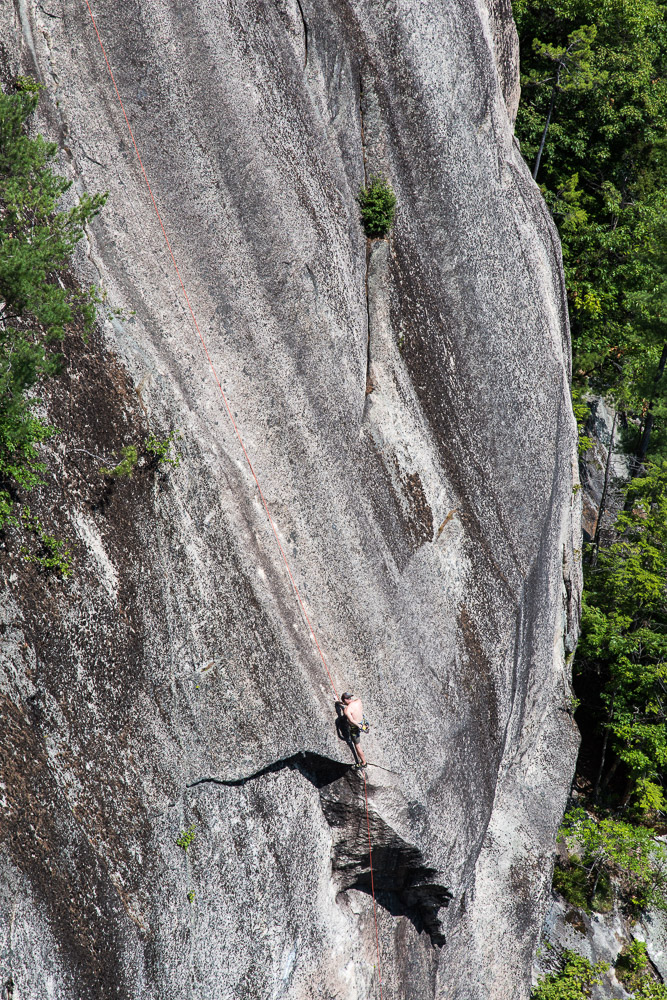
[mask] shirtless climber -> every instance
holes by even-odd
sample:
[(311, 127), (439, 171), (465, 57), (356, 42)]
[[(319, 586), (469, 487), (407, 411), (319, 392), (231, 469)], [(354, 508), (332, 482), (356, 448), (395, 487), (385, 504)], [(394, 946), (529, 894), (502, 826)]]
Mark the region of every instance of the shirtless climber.
[(350, 739), (359, 757), (362, 769), (367, 766), (366, 758), (360, 745), (361, 730), (367, 731), (367, 725), (363, 712), (363, 706), (361, 700), (348, 692), (344, 692), (340, 698), (344, 707), (344, 714), (348, 723)]

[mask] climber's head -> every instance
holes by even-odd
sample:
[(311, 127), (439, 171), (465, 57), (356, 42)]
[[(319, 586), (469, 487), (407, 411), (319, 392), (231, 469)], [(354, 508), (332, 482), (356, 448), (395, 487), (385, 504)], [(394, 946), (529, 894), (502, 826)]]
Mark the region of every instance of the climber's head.
[(341, 697), (342, 703), (346, 704), (352, 701), (354, 697), (353, 693), (348, 692), (344, 692)]

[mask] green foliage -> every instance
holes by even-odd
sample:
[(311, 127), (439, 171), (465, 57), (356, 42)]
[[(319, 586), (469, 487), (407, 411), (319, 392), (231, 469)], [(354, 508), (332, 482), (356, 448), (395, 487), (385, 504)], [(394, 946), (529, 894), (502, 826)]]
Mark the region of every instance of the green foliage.
[[(561, 235), (573, 342), (573, 404), (578, 425), (580, 454), (591, 446), (582, 429), (587, 415), (586, 394), (592, 391), (612, 399), (628, 419), (628, 444), (645, 460), (640, 444), (643, 427), (650, 433), (648, 474), (629, 483), (616, 539), (586, 571), (581, 638), (574, 665), (576, 691), (582, 702), (577, 715), (584, 732), (587, 773), (596, 802), (635, 822), (650, 822), (666, 811), (667, 745), (667, 470), (660, 458), (667, 455), (667, 382), (663, 354), (667, 333), (667, 0), (512, 0), (521, 48), (522, 98), (516, 129), (527, 164), (534, 165), (544, 141), (538, 180)], [(578, 823), (584, 851), (556, 870), (555, 885), (583, 909), (608, 905), (609, 892), (619, 892), (628, 909), (664, 903), (664, 851), (642, 827), (592, 817)]]
[(10, 527), (19, 527), (19, 520), (15, 508), (14, 503), (8, 491), (0, 490), (0, 531), (3, 531)]
[(393, 225), (395, 215), (396, 203), (396, 197), (387, 179), (380, 176), (373, 176), (370, 180), (368, 186), (361, 189), (358, 196), (361, 218), (366, 236), (371, 239), (385, 237)]
[(42, 85), (31, 77), (22, 75), (16, 77), (14, 85), (16, 91), (19, 92), (31, 94), (38, 94), (43, 89)]
[(577, 908), (583, 910), (587, 913), (591, 912), (593, 908), (589, 899), (589, 893), (590, 889), (588, 873), (581, 865), (569, 863), (565, 865), (558, 862), (554, 868), (553, 885), (554, 890), (564, 897), (568, 903)]
[(632, 996), (633, 1000), (667, 1000), (667, 985), (661, 984), (651, 977), (643, 976), (640, 980), (637, 986), (633, 988)]
[(578, 901), (569, 900), (588, 911), (601, 909), (600, 882), (612, 888), (628, 912), (637, 914), (651, 907), (667, 910), (667, 848), (646, 828), (610, 818), (600, 819), (578, 807), (567, 812), (559, 835), (568, 847), (570, 869), (578, 872), (576, 885), (580, 894)]
[(549, 116), (552, 111), (538, 180), (561, 234), (572, 328), (575, 383), (613, 397), (629, 414), (642, 417), (650, 400), (655, 421), (653, 454), (667, 453), (667, 380), (657, 380), (658, 363), (666, 337), (667, 265), (667, 4), (660, 0), (512, 0), (520, 39), (523, 95), (517, 119), (517, 134), (529, 165), (535, 162)]
[(609, 967), (607, 963), (601, 962), (593, 965), (586, 959), (571, 950), (564, 950), (562, 957), (560, 970), (546, 975), (540, 978), (531, 995), (531, 1000), (585, 1000), (590, 997), (594, 986), (601, 983), (602, 977)]
[[(57, 572), (64, 578), (70, 577), (72, 558), (71, 553), (64, 542), (47, 533), (40, 519), (32, 513), (29, 507), (25, 506), (22, 511), (21, 518), (24, 528), (36, 538), (39, 548), (35, 551), (31, 551), (26, 545), (20, 549), (25, 562), (36, 564), (48, 572)], [(14, 525), (18, 522), (14, 520)]]
[[(549, 85), (552, 92), (586, 91), (591, 89), (595, 83), (606, 81), (607, 73), (595, 72), (592, 60), (592, 47), (597, 35), (597, 28), (593, 25), (583, 25), (569, 33), (564, 45), (556, 45), (533, 38), (532, 47), (538, 65), (530, 67), (524, 82), (525, 86), (540, 86)], [(546, 69), (542, 67), (541, 62), (547, 63)]]
[(176, 841), (176, 845), (180, 847), (186, 852), (192, 844), (196, 835), (196, 829), (194, 823), (185, 830), (181, 831)]
[(639, 988), (648, 970), (648, 956), (645, 942), (635, 939), (627, 950), (617, 958), (615, 965), (616, 976), (629, 992)]
[[(559, 970), (541, 977), (531, 995), (531, 1000), (585, 1000), (591, 996), (593, 987), (601, 984), (603, 975), (609, 968), (608, 962), (600, 962), (594, 966), (584, 957), (571, 950), (565, 950), (562, 955)], [(667, 1000), (667, 987), (650, 976), (646, 948), (643, 942), (634, 941), (627, 953), (616, 961), (615, 973), (630, 993), (632, 1000)]]
[(578, 452), (580, 456), (592, 448), (594, 443), (584, 432), (585, 423), (589, 416), (590, 412), (589, 406), (584, 396), (583, 389), (579, 386), (573, 386), (572, 395), (572, 402), (575, 419), (577, 423), (578, 435)]
[(175, 442), (181, 439), (183, 434), (176, 430), (170, 433), (167, 438), (160, 440), (152, 432), (147, 439), (144, 445), (146, 451), (153, 461), (156, 466), (163, 464), (167, 464), (173, 467), (179, 467), (183, 455), (177, 450)]
[(131, 478), (138, 461), (138, 451), (136, 445), (129, 445), (121, 448), (121, 458), (117, 465), (110, 467), (101, 467), (100, 473), (113, 478)]
[(586, 711), (601, 734), (608, 738), (607, 773), (621, 771), (626, 781), (621, 807), (631, 809), (637, 816), (647, 816), (665, 809), (664, 785), (667, 774), (667, 709), (665, 689), (667, 675), (667, 461), (648, 465), (647, 475), (631, 480), (625, 491), (625, 509), (617, 520), (618, 540), (600, 552), (597, 565), (587, 571), (582, 617), (582, 631), (575, 666), (575, 677), (587, 690)]
[(99, 212), (107, 196), (85, 194), (69, 209), (60, 208), (61, 200), (72, 184), (51, 169), (58, 152), (56, 144), (27, 133), (26, 123), (38, 103), (40, 86), (28, 77), (18, 77), (13, 94), (0, 92), (0, 481), (2, 500), (0, 507), (0, 528), (10, 526), (16, 489), (30, 490), (43, 482), (45, 469), (37, 448), (55, 432), (37, 413), (41, 402), (38, 391), (44, 380), (58, 371), (58, 356), (52, 345), (63, 337), (66, 327), (76, 322), (83, 330), (90, 328), (95, 318), (95, 293), (75, 290), (62, 281), (77, 243), (83, 238), (85, 225)]
[[(182, 436), (179, 431), (173, 431), (164, 439), (159, 439), (152, 432), (143, 443), (143, 449), (150, 459), (149, 468), (156, 469), (163, 465), (179, 467), (182, 456), (176, 447), (176, 441), (180, 440)], [(127, 445), (121, 449), (119, 462), (113, 466), (104, 466), (100, 468), (100, 473), (113, 478), (131, 478), (139, 460), (139, 451), (136, 445)]]
[(651, 973), (646, 943), (635, 939), (627, 950), (619, 956), (615, 964), (615, 972), (618, 979), (635, 1000), (667, 1000), (667, 986), (657, 981)]

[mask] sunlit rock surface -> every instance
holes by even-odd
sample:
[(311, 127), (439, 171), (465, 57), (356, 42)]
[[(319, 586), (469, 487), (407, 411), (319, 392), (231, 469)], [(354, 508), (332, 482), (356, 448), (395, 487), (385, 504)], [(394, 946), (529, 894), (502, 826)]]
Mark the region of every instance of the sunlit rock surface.
[[(382, 973), (387, 1000), (527, 998), (532, 956), (548, 900), (553, 846), (578, 747), (565, 658), (576, 638), (580, 584), (576, 437), (569, 399), (569, 336), (557, 233), (512, 137), (518, 94), (517, 49), (508, 0), (427, 2), (95, 0), (93, 9), (182, 277), (337, 687), (359, 692), (372, 722), (368, 788)], [(83, 0), (18, 0), (0, 5), (0, 67), (7, 81), (19, 68), (46, 85), (38, 126), (62, 145), (61, 167), (79, 191), (109, 190), (109, 201), (75, 263), (78, 280), (102, 285), (116, 314), (87, 345), (68, 338), (63, 375), (51, 386), (47, 410), (64, 431), (49, 447), (52, 482), (33, 503), (54, 533), (73, 540), (74, 574), (67, 583), (42, 575), (9, 545), (2, 558), (2, 781), (1, 976), (12, 1000), (331, 998), (365, 1000), (379, 994), (363, 785), (349, 769), (350, 751), (336, 736), (334, 699), (182, 296)], [(141, 463), (130, 481), (109, 482), (98, 471), (124, 446), (179, 428), (182, 465), (161, 471)], [(400, 206), (391, 239), (367, 244), (358, 220), (357, 191), (374, 172), (390, 178)], [(194, 823), (195, 840), (186, 852), (175, 841)]]
[(536, 953), (533, 974), (535, 980), (542, 976), (561, 971), (563, 954), (567, 949), (585, 957), (592, 964), (605, 963), (608, 967), (591, 991), (592, 1000), (609, 1000), (632, 996), (616, 976), (615, 965), (619, 958), (625, 955), (634, 941), (645, 941), (648, 961), (645, 975), (657, 982), (664, 982), (667, 977), (667, 952), (664, 945), (667, 940), (667, 924), (664, 911), (653, 909), (643, 914), (639, 920), (634, 920), (616, 903), (609, 912), (588, 914), (568, 902), (554, 891), (545, 919), (542, 939)]

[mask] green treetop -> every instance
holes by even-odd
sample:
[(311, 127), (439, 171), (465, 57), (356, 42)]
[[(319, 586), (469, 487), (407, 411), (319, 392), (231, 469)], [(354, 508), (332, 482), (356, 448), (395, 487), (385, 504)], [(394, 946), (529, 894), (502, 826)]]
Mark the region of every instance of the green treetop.
[[(584, 695), (584, 710), (601, 736), (596, 794), (602, 793), (607, 800), (642, 815), (666, 809), (664, 789), (667, 765), (667, 461), (648, 466), (647, 475), (633, 479), (626, 489), (626, 507), (617, 521), (618, 540), (600, 552), (596, 566), (588, 570), (582, 620), (582, 632), (574, 671)], [(620, 798), (613, 788), (621, 777)]]
[(545, 123), (533, 171), (533, 178), (537, 177), (549, 127), (558, 95), (570, 91), (585, 91), (591, 89), (595, 82), (602, 82), (606, 77), (605, 72), (599, 72), (596, 76), (593, 70), (591, 46), (597, 34), (597, 30), (594, 25), (585, 25), (570, 32), (565, 45), (559, 46), (534, 38), (533, 43), (533, 51), (538, 58), (552, 64), (547, 74), (532, 66), (527, 76), (525, 86), (549, 86), (551, 95)]
[[(582, 387), (613, 396), (627, 413), (643, 420), (652, 401), (653, 423), (660, 424), (667, 401), (667, 390), (659, 373), (665, 341), (667, 171), (667, 2), (658, 0), (512, 0), (520, 39), (523, 97), (516, 123), (523, 153), (536, 175), (561, 234), (572, 329), (575, 379)], [(654, 435), (655, 447), (661, 446), (664, 436)], [(639, 451), (642, 433), (635, 443)]]

